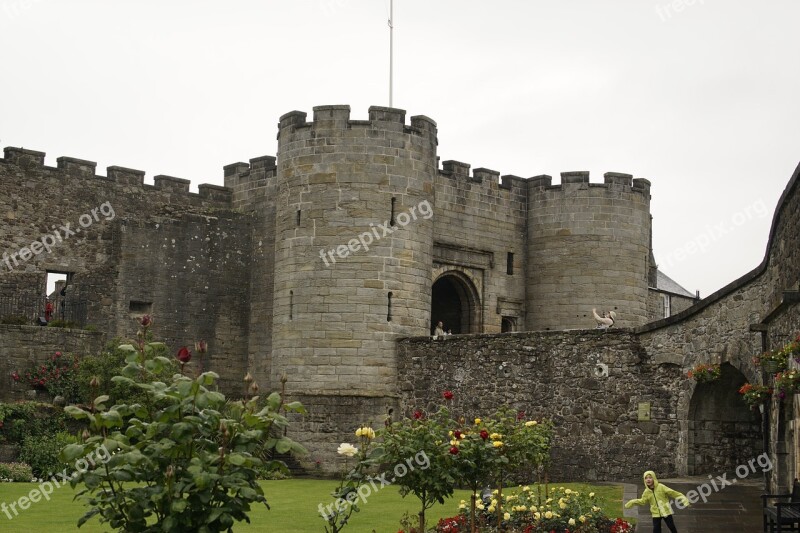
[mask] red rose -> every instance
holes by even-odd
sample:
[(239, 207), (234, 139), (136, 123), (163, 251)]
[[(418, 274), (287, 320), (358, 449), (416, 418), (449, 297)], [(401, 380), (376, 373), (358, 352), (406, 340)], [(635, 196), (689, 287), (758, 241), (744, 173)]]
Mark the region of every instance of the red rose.
[(56, 351), (58, 352), (55, 352), (55, 357), (57, 358), (62, 356), (62, 353), (60, 351)]
[(454, 432), (454, 436), (456, 439), (460, 439), (462, 435), (462, 432), (459, 430), (455, 430)]
[(138, 319), (139, 322), (142, 327), (149, 327), (152, 323), (152, 319), (150, 315), (144, 315)]
[(183, 364), (187, 363), (191, 360), (192, 354), (185, 345), (178, 350), (177, 355), (178, 360)]
[(480, 435), (480, 437), (484, 440), (486, 440), (489, 436), (489, 435), (488, 431), (484, 429), (485, 430), (481, 430)]
[(19, 374), (16, 371), (12, 373), (12, 379), (16, 382), (17, 382), (21, 379), (20, 378)]
[(449, 451), (449, 453), (453, 455), (457, 455), (459, 452), (459, 448), (456, 446), (452, 446)]
[(446, 400), (452, 400), (454, 396), (453, 392), (449, 390), (445, 390), (447, 391), (444, 391), (443, 396)]
[(419, 420), (423, 418), (423, 414), (422, 411), (418, 410), (415, 410), (413, 414), (413, 416), (415, 420)]
[(517, 420), (523, 420), (525, 417), (525, 412), (523, 411), (519, 411), (517, 414)]

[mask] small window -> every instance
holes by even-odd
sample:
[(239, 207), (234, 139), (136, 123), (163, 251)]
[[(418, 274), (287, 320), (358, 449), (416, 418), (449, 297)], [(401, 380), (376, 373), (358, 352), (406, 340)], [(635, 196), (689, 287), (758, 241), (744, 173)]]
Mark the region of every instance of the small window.
[(134, 300), (129, 301), (129, 311), (130, 315), (136, 317), (151, 314), (152, 310), (152, 302), (140, 301)]
[(289, 319), (293, 321), (293, 291), (290, 290), (290, 294), (289, 311)]
[(388, 292), (387, 315), (387, 321), (391, 321), (392, 319), (392, 300), (393, 294), (392, 292)]
[(508, 252), (507, 255), (507, 275), (513, 275), (514, 271), (514, 255), (512, 252)]
[(300, 226), (301, 222), (301, 210), (297, 210), (296, 215), (296, 225), (299, 226)]
[(394, 226), (396, 225), (395, 220), (395, 214), (396, 198), (392, 196), (391, 201), (390, 223), (390, 226)]
[(667, 294), (662, 294), (664, 319), (665, 318), (671, 316), (671, 307), (670, 296)]
[(501, 323), (501, 333), (505, 333), (512, 332), (516, 331), (516, 317), (503, 316)]

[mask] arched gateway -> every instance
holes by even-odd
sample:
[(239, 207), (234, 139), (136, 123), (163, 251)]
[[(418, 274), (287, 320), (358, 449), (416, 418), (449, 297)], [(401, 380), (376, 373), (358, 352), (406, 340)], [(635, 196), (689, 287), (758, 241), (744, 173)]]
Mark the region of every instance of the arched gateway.
[(441, 275), (434, 283), (432, 287), (431, 312), (432, 328), (440, 321), (444, 323), (444, 328), (454, 334), (480, 333), (482, 329), (480, 297), (474, 284), (466, 275), (458, 271), (448, 271)]

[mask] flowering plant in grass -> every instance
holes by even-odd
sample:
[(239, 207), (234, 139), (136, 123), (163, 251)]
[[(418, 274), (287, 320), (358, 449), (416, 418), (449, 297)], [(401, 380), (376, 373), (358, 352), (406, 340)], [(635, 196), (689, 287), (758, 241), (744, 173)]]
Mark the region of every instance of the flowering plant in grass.
[(687, 377), (692, 378), (699, 383), (707, 383), (719, 379), (721, 372), (720, 365), (708, 364), (699, 364), (689, 371), (688, 370)]
[[(389, 470), (385, 476), (394, 478), (394, 483), (399, 486), (401, 496), (413, 495), (420, 501), (419, 520), (419, 531), (426, 531), (425, 522), (425, 514), (428, 509), (452, 496), (457, 477), (454, 464), (460, 450), (459, 446), (465, 435), (460, 431), (450, 431), (452, 423), (449, 411), (444, 407), (435, 413), (428, 416), (406, 418), (394, 423), (387, 421), (385, 429), (380, 432), (383, 442), (383, 453), (381, 460)], [(398, 476), (396, 470), (405, 464), (410, 464), (403, 476)], [(453, 392), (445, 391), (444, 399), (453, 399)], [(415, 458), (416, 466), (408, 463), (411, 457)], [(425, 457), (423, 464), (417, 458)]]
[[(374, 445), (375, 431), (369, 426), (362, 426), (355, 430), (357, 445), (346, 442), (341, 443), (337, 449), (337, 453), (343, 457), (345, 472), (335, 490), (330, 493), (335, 501), (325, 507), (320, 503), (318, 509), (325, 522), (325, 533), (339, 533), (349, 522), (351, 515), (358, 510), (359, 488), (369, 482), (371, 478), (367, 474), (370, 468), (378, 463), (378, 459), (382, 452), (380, 448)], [(353, 457), (355, 461), (354, 466), (348, 468), (348, 464)]]
[[(553, 488), (549, 495), (542, 496), (541, 491), (535, 490), (528, 486), (524, 486), (501, 498), (496, 490), (489, 504), (482, 512), (484, 522), (494, 523), (495, 514), (493, 508), (499, 506), (502, 498), (505, 510), (501, 522), (507, 530), (528, 532), (591, 533), (625, 532), (631, 530), (630, 524), (620, 519), (613, 521), (604, 514), (598, 505), (594, 493), (585, 493), (562, 487)], [(462, 515), (466, 507), (462, 502)]]
[(742, 399), (753, 409), (757, 407), (758, 405), (766, 403), (769, 399), (773, 392), (772, 388), (765, 385), (754, 385), (746, 382), (738, 391), (742, 396)]
[(89, 407), (67, 406), (64, 411), (74, 418), (86, 421), (88, 426), (78, 443), (68, 445), (61, 451), (60, 460), (71, 464), (103, 446), (112, 454), (107, 462), (77, 472), (70, 480), (71, 487), (82, 486), (78, 494), (90, 508), (79, 520), (78, 527), (96, 515), (112, 530), (141, 533), (200, 531), (211, 533), (231, 531), (236, 521), (248, 521), (252, 503), (268, 504), (258, 480), (259, 470), (264, 464), (259, 455), (269, 451), (303, 453), (301, 446), (282, 435), (288, 426), (287, 412), (306, 412), (298, 402), (285, 403), (283, 392), (270, 394), (263, 405), (257, 396), (231, 402), (215, 389), (216, 373), (206, 371), (195, 378), (176, 373), (166, 383), (152, 378), (172, 363), (167, 358), (155, 355), (163, 348), (163, 343), (147, 342), (149, 324), (142, 324), (137, 343), (120, 346), (128, 354), (125, 369), (111, 380), (143, 390), (142, 403), (121, 403), (108, 407), (109, 395), (99, 395)]
[(778, 373), (775, 378), (774, 385), (775, 389), (779, 391), (779, 396), (782, 400), (787, 395), (800, 392), (800, 371), (793, 369), (780, 373)]

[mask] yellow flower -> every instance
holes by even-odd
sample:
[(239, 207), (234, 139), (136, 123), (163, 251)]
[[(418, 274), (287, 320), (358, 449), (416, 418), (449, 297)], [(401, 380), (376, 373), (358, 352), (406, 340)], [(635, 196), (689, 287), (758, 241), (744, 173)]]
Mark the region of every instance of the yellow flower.
[(496, 506), (498, 502), (496, 498), (493, 498), (491, 501), (491, 505), (494, 506)]
[(570, 518), (568, 522), (568, 523), (570, 526), (574, 526), (576, 523), (575, 519), (574, 518)]
[(596, 506), (593, 506), (592, 509), (593, 512), (599, 512), (600, 510), (600, 508)]
[(525, 486), (521, 489), (525, 492), (526, 492), (530, 491), (530, 487), (529, 486)]
[(534, 518), (537, 520), (539, 520), (541, 518), (541, 514), (539, 512), (535, 512), (534, 514)]
[(498, 433), (493, 433), (490, 435), (490, 439), (493, 440), (500, 440), (502, 437), (502, 435)]
[(455, 439), (451, 439), (450, 444), (452, 446), (457, 446), (461, 443), (459, 441)]
[(552, 498), (548, 498), (545, 503), (549, 504), (550, 503), (552, 502)]
[(500, 441), (494, 441), (493, 444), (494, 447), (497, 448), (504, 446), (502, 445), (504, 444)]
[(553, 513), (550, 511), (548, 511), (544, 513), (544, 517), (547, 519), (551, 519), (553, 517)]
[(564, 493), (568, 495), (573, 493), (574, 492), (570, 489), (566, 489)]
[(535, 506), (531, 506), (530, 509), (533, 512), (537, 512), (538, 510), (539, 509)]
[(454, 433), (453, 432), (452, 430), (448, 432), (448, 434), (451, 438), (452, 437)]
[(583, 515), (582, 514), (579, 518), (579, 520), (581, 523), (585, 523), (586, 521), (586, 517)]
[(590, 498), (592, 498), (596, 495), (595, 494), (594, 492), (590, 492), (589, 495)]
[(475, 507), (476, 505), (476, 509), (483, 510), (485, 508), (483, 503), (481, 502), (476, 502)]
[(488, 508), (488, 512), (491, 513), (492, 513), (496, 510), (494, 505), (490, 505)]
[(537, 425), (538, 422), (534, 420), (529, 421), (525, 422), (525, 426), (527, 427), (531, 427)]
[(466, 505), (464, 501), (463, 503), (463, 499), (461, 504), (460, 502), (459, 509), (466, 509)]
[(504, 514), (504, 520), (510, 520), (511, 516), (510, 513), (506, 512)]
[(479, 418), (475, 418), (475, 422), (474, 420), (475, 425), (477, 425), (481, 424), (481, 419)]
[(362, 427), (357, 429), (355, 433), (356, 437), (363, 437), (369, 439), (375, 439), (375, 434), (374, 430), (370, 427)]

